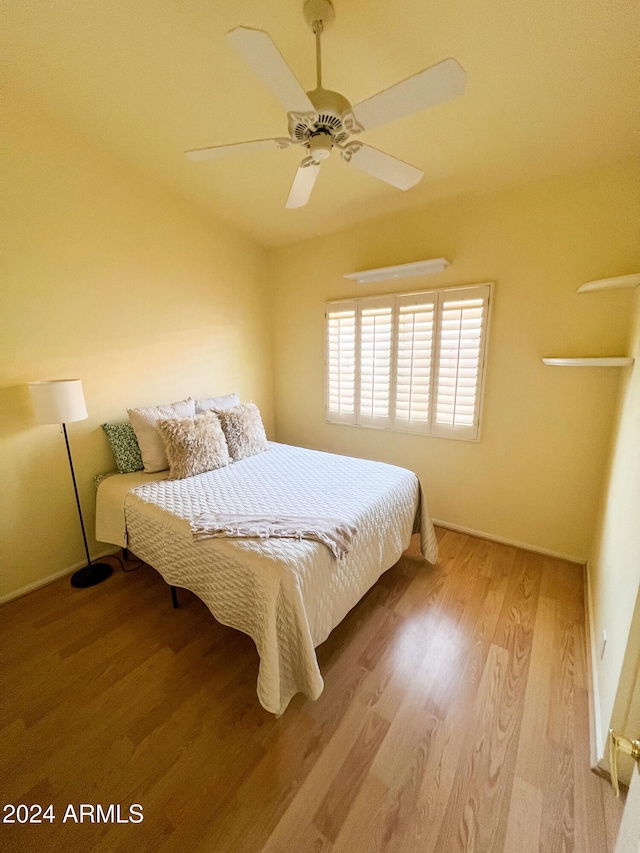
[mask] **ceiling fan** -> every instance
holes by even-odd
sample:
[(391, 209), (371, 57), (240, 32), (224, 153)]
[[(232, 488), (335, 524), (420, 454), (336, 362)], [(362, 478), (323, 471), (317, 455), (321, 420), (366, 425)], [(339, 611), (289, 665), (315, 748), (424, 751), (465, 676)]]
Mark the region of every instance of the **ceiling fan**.
[(325, 27), (333, 21), (335, 14), (330, 0), (304, 0), (304, 17), (315, 35), (317, 84), (315, 89), (305, 93), (268, 34), (262, 31), (239, 26), (227, 34), (229, 41), (257, 75), (287, 109), (289, 137), (256, 140), (186, 151), (185, 155), (189, 160), (198, 161), (272, 148), (284, 149), (296, 144), (306, 148), (307, 154), (299, 165), (286, 204), (287, 209), (301, 207), (308, 202), (322, 162), (329, 157), (334, 147), (339, 149), (343, 159), (357, 168), (399, 189), (406, 190), (418, 183), (423, 175), (422, 171), (353, 137), (363, 132), (460, 95), (464, 90), (466, 74), (454, 59), (449, 58), (353, 106), (342, 94), (322, 88), (321, 71), (321, 35)]

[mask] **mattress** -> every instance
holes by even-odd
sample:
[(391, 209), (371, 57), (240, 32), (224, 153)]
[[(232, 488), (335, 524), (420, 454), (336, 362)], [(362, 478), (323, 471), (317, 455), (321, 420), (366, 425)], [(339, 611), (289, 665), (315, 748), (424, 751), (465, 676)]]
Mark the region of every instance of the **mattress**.
[[(422, 553), (430, 563), (437, 559), (437, 539), (416, 474), (395, 466), (270, 442), (269, 450), (226, 467), (183, 480), (170, 481), (157, 474), (113, 475), (100, 483), (97, 495), (96, 533), (98, 540), (125, 546), (156, 569), (169, 584), (187, 588), (200, 597), (218, 621), (249, 634), (255, 642), (260, 660), (257, 688), (258, 699), (267, 711), (280, 715), (298, 691), (316, 700), (324, 687), (314, 650), (375, 582), (404, 553), (413, 532), (420, 532)], [(330, 516), (339, 517), (357, 528), (348, 555), (337, 561), (326, 546), (313, 540), (263, 539), (194, 539), (191, 526), (202, 512)]]

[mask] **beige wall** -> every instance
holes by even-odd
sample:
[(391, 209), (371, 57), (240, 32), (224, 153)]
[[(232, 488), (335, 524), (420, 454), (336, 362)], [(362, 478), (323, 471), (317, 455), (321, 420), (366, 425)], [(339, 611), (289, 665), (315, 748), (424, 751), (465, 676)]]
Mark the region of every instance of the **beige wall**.
[[(270, 253), (270, 275), (275, 296), (274, 313), (277, 438), (281, 441), (387, 461), (416, 470), (425, 484), (433, 516), (452, 524), (584, 560), (591, 541), (620, 377), (619, 369), (567, 369), (542, 366), (540, 356), (621, 354), (627, 346), (630, 291), (576, 295), (576, 287), (589, 280), (634, 271), (637, 265), (638, 169), (619, 165), (583, 174), (575, 174), (489, 195), (444, 201), (419, 210), (391, 215), (343, 232), (278, 249)], [(459, 285), (495, 280), (481, 441), (474, 443), (330, 424), (324, 422), (324, 301), (355, 296)], [(417, 279), (363, 286), (342, 278), (345, 272), (442, 256), (453, 262), (446, 272)]]
[[(630, 354), (635, 357), (635, 366), (626, 369), (621, 391), (608, 468), (593, 548), (588, 562), (593, 632), (601, 729), (601, 744), (605, 743), (609, 725), (631, 737), (640, 738), (640, 690), (636, 685), (640, 669), (640, 345), (640, 292), (636, 292), (634, 313), (635, 321)], [(604, 657), (600, 655), (603, 630), (608, 637)], [(622, 762), (629, 774), (631, 764)]]
[[(35, 424), (26, 385), (34, 379), (81, 378), (90, 419), (68, 426), (88, 531), (93, 530), (93, 474), (115, 467), (100, 423), (125, 421), (127, 407), (237, 391), (260, 406), (269, 432), (273, 425), (271, 343), (265, 281), (265, 251), (244, 236), (148, 181), (143, 174), (101, 151), (33, 105), (10, 98), (4, 102), (3, 201), (6, 206), (2, 259), (0, 386), (0, 509), (2, 516), (0, 597), (82, 560), (83, 550), (63, 439), (57, 427)], [(105, 550), (91, 539), (92, 552)]]

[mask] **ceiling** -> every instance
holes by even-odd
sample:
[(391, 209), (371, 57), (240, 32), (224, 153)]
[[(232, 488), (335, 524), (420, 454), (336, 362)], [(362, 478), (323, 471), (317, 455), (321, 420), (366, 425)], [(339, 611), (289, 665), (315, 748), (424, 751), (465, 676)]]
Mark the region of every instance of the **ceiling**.
[(302, 16), (302, 0), (38, 0), (4, 0), (2, 71), (9, 86), (37, 97), (100, 144), (211, 212), (248, 232), (263, 245), (277, 245), (340, 229), (389, 211), (418, 205), (445, 195), (482, 191), (637, 155), (640, 139), (640, 13), (634, 0), (334, 0), (336, 19), (323, 37), (323, 85), (341, 91), (353, 104), (447, 57), (455, 57), (468, 73), (464, 96), (366, 134), (365, 141), (423, 169), (423, 182), (404, 193), (350, 167), (334, 154), (323, 167), (308, 207), (289, 211), (283, 207), (301, 155), (300, 148), (266, 151), (213, 162), (190, 163), (181, 154), (186, 149), (287, 134), (284, 109), (225, 40), (225, 33), (239, 24), (268, 31), (306, 90), (315, 87), (314, 39)]

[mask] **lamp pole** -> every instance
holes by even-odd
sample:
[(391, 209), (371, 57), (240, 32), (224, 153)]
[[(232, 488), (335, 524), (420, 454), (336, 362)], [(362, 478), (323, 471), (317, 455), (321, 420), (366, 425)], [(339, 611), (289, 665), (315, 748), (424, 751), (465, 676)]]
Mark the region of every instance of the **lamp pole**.
[(63, 421), (62, 425), (72, 478), (75, 496), (83, 539), (87, 562), (87, 566), (75, 572), (71, 578), (71, 585), (77, 588), (84, 588), (93, 586), (105, 580), (112, 574), (112, 567), (106, 563), (92, 563), (89, 550), (83, 518), (70, 447), (65, 423)]
[(83, 519), (75, 475), (65, 422), (62, 425), (66, 446), (74, 489), (78, 512), (82, 533), (88, 566), (92, 566), (88, 545)]

